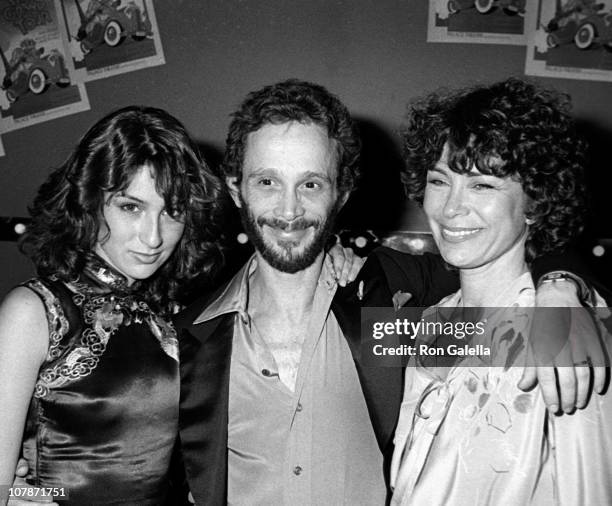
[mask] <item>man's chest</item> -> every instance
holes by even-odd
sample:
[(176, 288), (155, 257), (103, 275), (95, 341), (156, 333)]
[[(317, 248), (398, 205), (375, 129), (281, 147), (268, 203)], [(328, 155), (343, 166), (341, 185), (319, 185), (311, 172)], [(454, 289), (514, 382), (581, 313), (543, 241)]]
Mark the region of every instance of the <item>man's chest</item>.
[(282, 324), (272, 322), (262, 328), (258, 325), (252, 325), (252, 332), (257, 335), (252, 336), (260, 343), (262, 349), (260, 350), (264, 355), (269, 354), (274, 362), (273, 368), (277, 371), (281, 382), (290, 390), (294, 392), (304, 346), (309, 343), (314, 336), (308, 336), (311, 331), (307, 326), (298, 326), (292, 327)]
[[(333, 498), (330, 503), (345, 503), (346, 496), (352, 496), (355, 486), (359, 494), (370, 494), (372, 489), (378, 492), (382, 483), (381, 460), (350, 349), (333, 316), (316, 339), (305, 338), (301, 345), (300, 358), (291, 365), (297, 373), (294, 391), (287, 388), (280, 377), (284, 353), (294, 347), (278, 348), (279, 353), (272, 353), (269, 343), (239, 332), (235, 335), (230, 375), (228, 440), (229, 494), (237, 503), (248, 501), (282, 504), (322, 503), (322, 497)], [(256, 498), (243, 496), (243, 490), (249, 490)], [(257, 492), (253, 492), (253, 483), (258, 483)], [(369, 487), (357, 485), (367, 482)], [(381, 500), (370, 503), (382, 504)]]

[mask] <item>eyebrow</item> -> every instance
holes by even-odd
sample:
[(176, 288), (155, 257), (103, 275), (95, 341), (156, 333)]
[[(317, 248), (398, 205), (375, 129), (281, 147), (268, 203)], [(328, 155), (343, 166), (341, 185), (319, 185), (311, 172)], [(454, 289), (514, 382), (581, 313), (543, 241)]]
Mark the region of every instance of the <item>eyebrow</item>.
[[(274, 168), (259, 168), (249, 174), (248, 179), (264, 176), (278, 176), (280, 171)], [(313, 171), (308, 171), (300, 177), (301, 181), (312, 178), (317, 178), (331, 183), (331, 179), (328, 175)]]
[(445, 174), (447, 171), (441, 168), (437, 165), (435, 165), (435, 166), (429, 169), (428, 168), (428, 172), (436, 172), (440, 173)]
[[(479, 172), (471, 171), (469, 172), (462, 172), (461, 175), (464, 175), (471, 178), (480, 177), (485, 177), (489, 175), (487, 174), (483, 174)], [(453, 171), (450, 168), (447, 170), (437, 165), (434, 166), (434, 167), (428, 170), (428, 172), (437, 172), (446, 175), (449, 171)]]
[(254, 170), (249, 174), (248, 178), (259, 177), (257, 176), (268, 175), (274, 175), (278, 172), (277, 171), (276, 169), (269, 168), (265, 168), (261, 167)]
[(119, 191), (121, 192), (116, 192), (111, 198), (119, 197), (128, 199), (136, 201), (140, 203), (141, 203), (145, 202), (143, 200), (135, 196), (129, 194), (124, 191)]
[(303, 179), (316, 178), (331, 182), (331, 181), (330, 177), (326, 174), (317, 173), (317, 172), (310, 171), (305, 174)]

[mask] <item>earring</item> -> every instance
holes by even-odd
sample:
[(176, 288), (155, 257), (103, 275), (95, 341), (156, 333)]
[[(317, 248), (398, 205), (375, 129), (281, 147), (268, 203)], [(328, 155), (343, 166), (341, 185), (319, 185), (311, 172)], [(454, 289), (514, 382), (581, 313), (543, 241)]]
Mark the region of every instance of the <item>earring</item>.
[(527, 218), (526, 216), (525, 221), (525, 223), (529, 226), (534, 224), (535, 222), (536, 221), (532, 218)]

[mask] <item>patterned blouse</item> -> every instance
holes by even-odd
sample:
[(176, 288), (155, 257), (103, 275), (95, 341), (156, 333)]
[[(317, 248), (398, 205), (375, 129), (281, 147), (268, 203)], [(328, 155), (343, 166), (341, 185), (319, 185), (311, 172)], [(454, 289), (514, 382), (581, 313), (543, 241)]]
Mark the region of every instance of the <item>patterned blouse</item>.
[(27, 418), (23, 449), (30, 468), (29, 482), (42, 487), (57, 487), (64, 490), (64, 496), (55, 499), (62, 504), (134, 504), (145, 505), (162, 504), (166, 494), (168, 469), (177, 431), (179, 389), (178, 344), (174, 329), (168, 321), (152, 310), (136, 291), (127, 286), (126, 279), (97, 256), (91, 254), (83, 274), (71, 282), (64, 282), (54, 277), (33, 279), (23, 284), (38, 295), (45, 306), (49, 331), (49, 350), (39, 373)]

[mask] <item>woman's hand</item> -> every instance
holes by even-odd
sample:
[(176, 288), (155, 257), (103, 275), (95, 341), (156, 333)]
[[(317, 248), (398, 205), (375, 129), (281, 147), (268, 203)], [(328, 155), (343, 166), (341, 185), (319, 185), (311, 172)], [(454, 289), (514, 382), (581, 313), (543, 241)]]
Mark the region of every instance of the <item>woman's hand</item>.
[(336, 243), (328, 252), (325, 257), (325, 261), (329, 270), (332, 272), (339, 285), (344, 287), (349, 283), (355, 280), (366, 259), (358, 256), (354, 252), (351, 248), (343, 248), (340, 243)]

